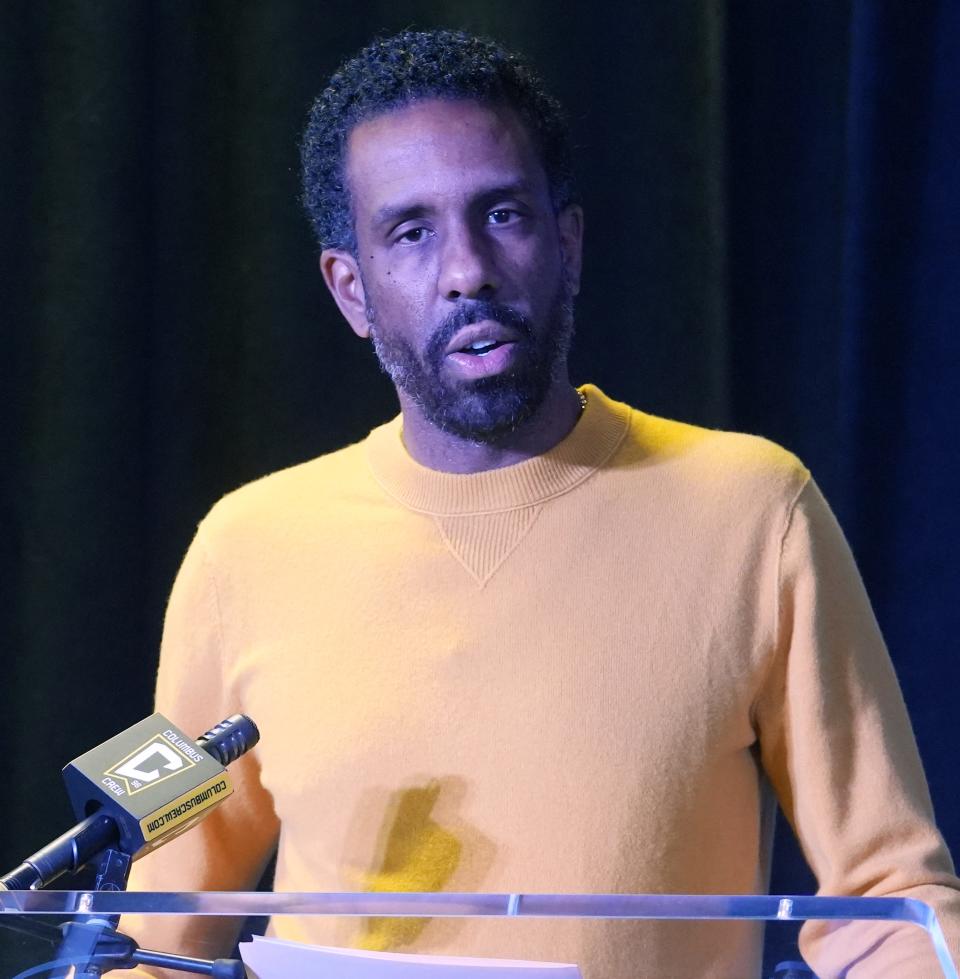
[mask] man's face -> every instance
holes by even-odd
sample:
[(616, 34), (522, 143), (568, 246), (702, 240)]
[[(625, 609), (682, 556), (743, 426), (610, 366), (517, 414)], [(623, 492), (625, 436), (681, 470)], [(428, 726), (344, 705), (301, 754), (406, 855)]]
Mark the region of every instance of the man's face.
[(534, 415), (553, 385), (566, 385), (566, 357), (573, 331), (572, 302), (579, 270), (579, 211), (554, 214), (546, 178), (534, 145), (521, 121), (511, 110), (462, 101), (432, 100), (390, 112), (356, 126), (348, 142), (347, 171), (357, 235), (362, 318), (348, 315), (356, 332), (372, 336), (378, 357), (396, 385), (404, 407), (414, 406), (433, 426), (475, 442), (493, 442)]

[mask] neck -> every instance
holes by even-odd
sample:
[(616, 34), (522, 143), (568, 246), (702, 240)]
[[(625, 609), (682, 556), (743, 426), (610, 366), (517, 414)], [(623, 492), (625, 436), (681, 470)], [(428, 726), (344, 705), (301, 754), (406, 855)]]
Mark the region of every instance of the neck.
[(403, 419), (403, 440), (407, 451), (414, 460), (424, 466), (438, 471), (467, 474), (496, 469), (515, 464), (547, 452), (569, 434), (580, 416), (581, 404), (578, 393), (564, 377), (563, 383), (554, 384), (535, 415), (515, 431), (492, 443), (477, 443), (437, 428), (424, 417), (419, 407), (400, 391), (399, 395)]

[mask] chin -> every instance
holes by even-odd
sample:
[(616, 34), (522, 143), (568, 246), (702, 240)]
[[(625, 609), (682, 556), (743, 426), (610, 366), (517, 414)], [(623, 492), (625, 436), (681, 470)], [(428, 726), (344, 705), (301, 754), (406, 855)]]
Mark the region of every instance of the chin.
[(536, 415), (546, 397), (546, 390), (539, 384), (534, 391), (527, 385), (517, 385), (514, 378), (485, 378), (471, 385), (472, 391), (461, 391), (432, 405), (421, 404), (427, 419), (443, 430), (474, 444), (495, 444), (509, 437)]

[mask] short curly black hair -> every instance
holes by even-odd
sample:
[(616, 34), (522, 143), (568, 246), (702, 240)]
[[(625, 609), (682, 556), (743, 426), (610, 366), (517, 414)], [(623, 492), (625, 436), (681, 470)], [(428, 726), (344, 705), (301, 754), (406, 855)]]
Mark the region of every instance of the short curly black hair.
[(359, 122), (423, 99), (469, 100), (511, 107), (518, 113), (536, 140), (550, 189), (553, 206), (558, 211), (576, 200), (569, 132), (563, 111), (558, 101), (545, 92), (539, 78), (527, 64), (492, 40), (453, 30), (437, 30), (426, 32), (406, 31), (388, 38), (375, 40), (334, 74), (329, 84), (312, 105), (301, 146), (303, 201), (321, 249), (333, 247), (356, 251), (355, 231), (345, 171), (345, 152), (349, 134)]

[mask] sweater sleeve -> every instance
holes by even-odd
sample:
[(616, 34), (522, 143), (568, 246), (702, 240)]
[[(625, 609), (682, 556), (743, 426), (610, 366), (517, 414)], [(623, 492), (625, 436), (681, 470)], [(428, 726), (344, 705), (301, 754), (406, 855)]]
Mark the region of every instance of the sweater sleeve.
[[(271, 795), (261, 786), (256, 748), (229, 767), (234, 783), (233, 795), (187, 832), (134, 864), (129, 889), (145, 891), (243, 890), (255, 888), (276, 845), (278, 826)], [(244, 706), (230, 683), (215, 568), (205, 546), (202, 526), (180, 569), (167, 607), (156, 688), (156, 708), (182, 729), (197, 736), (231, 714), (243, 711)], [(121, 927), (133, 935), (144, 947), (209, 958), (230, 954), (242, 921), (236, 919), (202, 918), (189, 919), (126, 917)], [(154, 975), (138, 971), (133, 975)]]
[[(942, 837), (935, 826), (930, 797), (901, 692), (852, 555), (836, 521), (814, 483), (808, 480), (791, 509), (783, 539), (778, 580), (778, 632), (775, 657), (758, 698), (756, 716), (763, 764), (818, 882), (820, 895), (896, 896), (923, 899), (935, 908), (956, 962), (960, 951), (960, 887)], [(923, 932), (906, 925), (886, 932), (874, 926), (833, 927), (815, 923), (805, 928), (800, 945), (821, 979), (842, 975), (854, 979), (895, 975), (909, 979), (941, 975)]]

